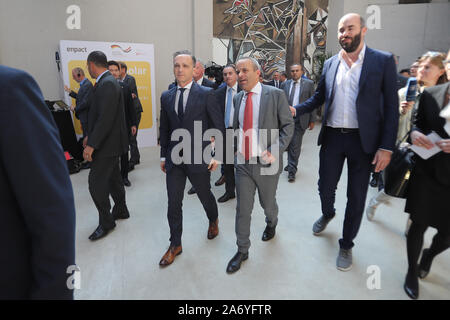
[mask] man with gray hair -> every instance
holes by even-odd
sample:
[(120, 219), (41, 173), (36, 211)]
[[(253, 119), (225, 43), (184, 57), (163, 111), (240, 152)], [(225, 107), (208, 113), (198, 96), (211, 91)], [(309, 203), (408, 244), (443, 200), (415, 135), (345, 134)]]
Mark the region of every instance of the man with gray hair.
[(279, 177), (282, 167), (282, 153), (288, 146), (294, 131), (294, 122), (289, 110), (289, 104), (283, 91), (270, 86), (264, 85), (259, 82), (260, 70), (259, 64), (254, 58), (242, 58), (237, 62), (236, 67), (241, 92), (235, 95), (233, 102), (234, 106), (233, 129), (239, 131), (235, 162), (236, 172), (235, 176), (237, 196), (236, 224), (235, 229), (236, 230), (238, 251), (227, 266), (227, 273), (233, 273), (240, 269), (241, 262), (248, 258), (248, 252), (250, 245), (250, 223), (256, 189), (258, 191), (260, 203), (264, 210), (267, 225), (262, 236), (262, 241), (268, 241), (274, 237), (278, 219), (278, 206), (276, 200), (276, 193)]

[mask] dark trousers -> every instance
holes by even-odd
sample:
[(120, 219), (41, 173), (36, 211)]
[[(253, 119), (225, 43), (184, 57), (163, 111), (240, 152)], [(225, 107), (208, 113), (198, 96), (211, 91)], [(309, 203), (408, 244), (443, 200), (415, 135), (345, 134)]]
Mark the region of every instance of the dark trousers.
[(122, 179), (128, 179), (129, 161), (128, 154), (128, 150), (127, 152), (122, 154), (120, 157), (120, 170)]
[(235, 195), (235, 171), (234, 164), (224, 164), (223, 167), (224, 167), (225, 183), (225, 189), (226, 193), (231, 195)]
[(300, 125), (296, 123), (294, 133), (291, 141), (289, 145), (287, 150), (288, 152), (288, 172), (290, 173), (294, 173), (294, 175), (297, 171), (298, 162), (301, 151), (302, 141), (305, 130), (302, 129)]
[(353, 242), (359, 230), (363, 214), (368, 187), (368, 183), (370, 175), (372, 156), (365, 153), (362, 148), (360, 139), (359, 132), (343, 133), (337, 130), (326, 127), (324, 133), (320, 154), (319, 182), (318, 183), (323, 215), (329, 218), (334, 217), (335, 213), (334, 205), (336, 189), (342, 172), (344, 161), (347, 160), (348, 177), (347, 188), (347, 203), (343, 231), (343, 238), (339, 240), (340, 247), (344, 249), (349, 249), (353, 247)]
[(115, 225), (113, 217), (111, 213), (111, 206), (109, 196), (113, 198), (115, 204), (114, 209), (126, 208), (125, 191), (119, 168), (119, 156), (115, 157), (94, 158), (91, 165), (91, 168), (88, 179), (90, 193), (99, 213), (99, 225), (107, 229), (109, 229)]
[(218, 217), (218, 210), (216, 201), (211, 191), (210, 178), (210, 172), (194, 173), (190, 172), (186, 165), (182, 165), (175, 166), (166, 172), (166, 182), (168, 197), (168, 214), (167, 214), (170, 231), (170, 238), (171, 246), (181, 246), (182, 226), (182, 204), (186, 182), (186, 178), (189, 178), (204, 209), (210, 222), (214, 222)]
[(138, 128), (140, 123), (141, 117), (141, 112), (137, 112), (136, 115), (137, 124), (136, 127), (136, 133), (134, 136), (130, 134), (130, 158), (129, 163), (133, 165), (137, 164), (140, 160), (140, 155), (137, 143)]

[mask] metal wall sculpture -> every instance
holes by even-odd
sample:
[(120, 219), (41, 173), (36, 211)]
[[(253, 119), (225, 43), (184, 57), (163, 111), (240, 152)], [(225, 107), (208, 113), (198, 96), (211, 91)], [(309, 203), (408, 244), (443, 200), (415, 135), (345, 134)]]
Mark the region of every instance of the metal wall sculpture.
[(228, 62), (235, 62), (238, 58), (250, 56), (256, 58), (261, 64), (266, 79), (270, 78), (275, 71), (283, 71), (292, 63), (304, 63), (306, 75), (316, 81), (320, 67), (321, 57), (325, 55), (328, 9), (328, 0), (274, 0), (270, 1), (264, 0), (215, 0), (214, 7), (214, 36), (220, 39), (228, 40), (226, 47), (228, 54)]

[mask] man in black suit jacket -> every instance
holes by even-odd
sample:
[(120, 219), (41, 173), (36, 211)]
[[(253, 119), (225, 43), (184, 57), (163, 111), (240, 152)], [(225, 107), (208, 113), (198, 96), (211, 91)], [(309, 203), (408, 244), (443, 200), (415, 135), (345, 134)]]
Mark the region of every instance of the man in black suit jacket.
[[(192, 80), (195, 62), (195, 58), (187, 50), (174, 54), (174, 71), (178, 85), (162, 94), (161, 99), (160, 130), (161, 160), (161, 170), (166, 173), (166, 181), (168, 197), (168, 219), (170, 230), (170, 247), (160, 261), (160, 266), (169, 266), (182, 251), (181, 241), (182, 231), (182, 202), (187, 177), (191, 181), (206, 212), (209, 222), (207, 239), (214, 239), (218, 234), (218, 213), (217, 204), (211, 191), (210, 180), (210, 171), (214, 171), (218, 165), (216, 159), (203, 159), (204, 150), (210, 147), (211, 141), (203, 141), (205, 131), (214, 128), (220, 131), (216, 137), (216, 153), (222, 146), (218, 138), (222, 138), (224, 131), (224, 124), (221, 110), (211, 89), (200, 86)], [(194, 126), (197, 131), (200, 124), (202, 137), (194, 136)], [(180, 139), (178, 133), (190, 135)]]
[(85, 74), (82, 68), (77, 67), (72, 70), (72, 76), (74, 80), (80, 84), (80, 88), (78, 94), (66, 86), (64, 86), (64, 90), (70, 94), (68, 95), (76, 100), (76, 105), (74, 109), (70, 108), (75, 112), (75, 116), (79, 119), (82, 127), (83, 134), (83, 138), (87, 137), (88, 120), (89, 102), (90, 96), (93, 90), (93, 86), (91, 82), (85, 77)]
[(136, 114), (136, 134), (130, 136), (130, 152), (129, 171), (133, 170), (135, 165), (140, 164), (140, 155), (138, 147), (137, 138), (138, 133), (139, 129), (139, 125), (141, 120), (141, 114), (143, 111), (142, 105), (139, 98), (136, 82), (135, 78), (127, 73), (127, 65), (123, 62), (119, 62), (121, 78), (121, 82), (127, 83), (130, 89)]
[[(124, 107), (125, 117), (126, 121), (129, 140), (136, 135), (137, 129), (136, 113), (132, 97), (132, 93), (128, 84), (120, 80), (120, 66), (118, 62), (114, 61), (108, 61), (108, 69), (110, 72), (119, 83), (120, 87), (121, 87), (124, 101)], [(124, 185), (128, 187), (132, 185), (128, 178), (129, 167), (128, 150), (127, 146), (127, 151), (120, 156), (121, 167), (121, 174)]]
[(30, 75), (22, 71), (0, 65), (0, 245), (0, 300), (9, 299), (73, 299), (73, 291), (68, 288), (67, 283), (70, 274), (66, 273), (69, 266), (75, 265), (75, 210), (73, 192), (58, 130), (52, 116), (45, 103), (38, 85)]
[(202, 62), (197, 60), (195, 66), (193, 76), (194, 80), (198, 85), (215, 89), (217, 88), (216, 83), (204, 78), (204, 73), (205, 69), (203, 64)]
[[(89, 113), (88, 141), (83, 153), (84, 159), (92, 162), (89, 177), (89, 190), (99, 213), (99, 225), (89, 239), (96, 240), (105, 236), (116, 226), (115, 220), (128, 218), (129, 214), (126, 204), (125, 191), (119, 168), (119, 156), (127, 151), (128, 145), (128, 137), (124, 112), (124, 103), (120, 85), (107, 69), (107, 60), (105, 54), (99, 51), (94, 51), (89, 54), (87, 61), (88, 69), (91, 77), (97, 79), (92, 96)], [(109, 194), (113, 199), (115, 204), (111, 216)]]
[[(215, 94), (219, 105), (220, 105), (224, 119), (225, 129), (232, 129), (233, 125), (234, 108), (233, 103), (234, 96), (241, 91), (240, 87), (238, 85), (238, 77), (236, 71), (236, 67), (233, 65), (227, 65), (223, 70), (224, 83), (226, 83), (226, 85), (216, 90)], [(223, 163), (225, 182), (225, 194), (218, 199), (219, 203), (225, 202), (231, 199), (235, 198), (235, 180), (234, 163)], [(226, 149), (227, 141), (224, 144), (224, 160), (227, 156)], [(234, 151), (231, 158), (234, 159)], [(225, 135), (225, 141), (227, 138)]]
[(273, 80), (272, 80), (268, 82), (267, 81), (267, 85), (273, 86), (277, 88), (281, 88), (282, 81), (280, 79), (280, 73), (277, 71), (276, 71), (273, 76)]

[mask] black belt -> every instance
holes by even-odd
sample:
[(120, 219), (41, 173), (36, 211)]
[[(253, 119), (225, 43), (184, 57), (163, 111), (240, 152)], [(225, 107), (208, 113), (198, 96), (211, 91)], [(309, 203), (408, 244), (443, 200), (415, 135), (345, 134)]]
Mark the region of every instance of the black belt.
[(359, 129), (357, 128), (336, 128), (328, 126), (325, 128), (327, 128), (340, 133), (358, 133), (359, 131)]

